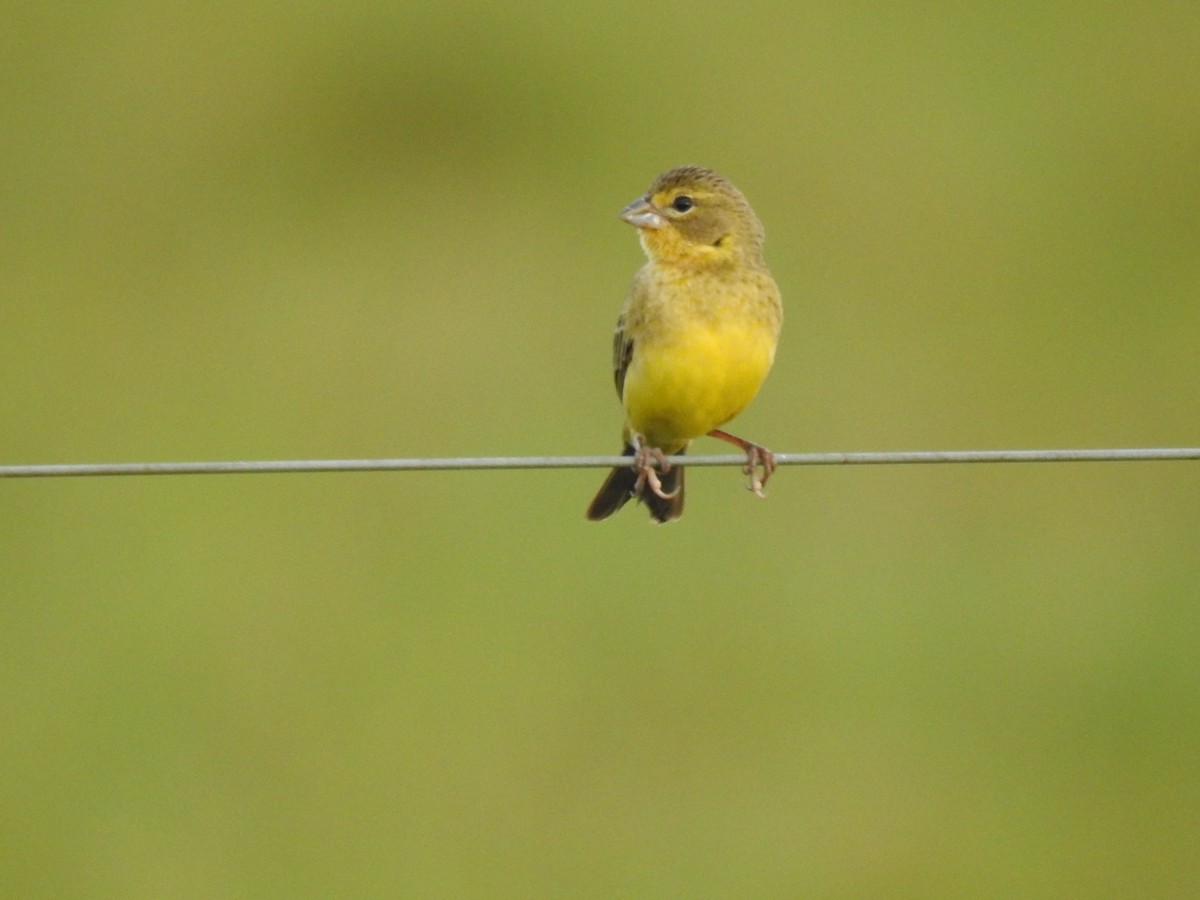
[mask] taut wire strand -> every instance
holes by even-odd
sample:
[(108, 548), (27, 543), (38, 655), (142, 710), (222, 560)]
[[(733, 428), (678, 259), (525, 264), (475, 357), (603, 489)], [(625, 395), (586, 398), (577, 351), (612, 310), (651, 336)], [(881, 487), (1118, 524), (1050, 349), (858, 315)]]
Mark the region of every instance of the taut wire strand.
[[(483, 457), (172, 462), (0, 465), (0, 478), (75, 477), (157, 475), (462, 470), (604, 468), (630, 464), (629, 456), (533, 456), (529, 457)], [(1141, 448), (1133, 449), (1075, 449), (951, 451), (907, 451), (775, 454), (778, 465), (866, 465), (975, 463), (1096, 462), (1183, 460), (1200, 460), (1200, 448)], [(744, 455), (669, 456), (669, 464), (692, 466), (742, 466), (746, 461)]]

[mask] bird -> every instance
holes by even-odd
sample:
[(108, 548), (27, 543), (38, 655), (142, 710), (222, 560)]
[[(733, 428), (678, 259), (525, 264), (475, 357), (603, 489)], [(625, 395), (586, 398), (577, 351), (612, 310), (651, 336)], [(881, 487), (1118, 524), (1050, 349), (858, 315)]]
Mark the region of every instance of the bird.
[(745, 452), (749, 489), (759, 496), (776, 466), (775, 456), (764, 447), (719, 429), (751, 403), (772, 367), (783, 319), (781, 295), (763, 256), (764, 229), (743, 193), (712, 169), (687, 164), (659, 174), (646, 193), (623, 208), (620, 218), (637, 229), (647, 261), (636, 273), (617, 321), (613, 342), (613, 377), (625, 414), (622, 455), (630, 457), (630, 464), (612, 469), (586, 512), (593, 522), (612, 516), (634, 497), (647, 506), (653, 522), (666, 523), (682, 515), (684, 503), (684, 470), (668, 463), (666, 457), (683, 454), (695, 438), (706, 435), (732, 443)]

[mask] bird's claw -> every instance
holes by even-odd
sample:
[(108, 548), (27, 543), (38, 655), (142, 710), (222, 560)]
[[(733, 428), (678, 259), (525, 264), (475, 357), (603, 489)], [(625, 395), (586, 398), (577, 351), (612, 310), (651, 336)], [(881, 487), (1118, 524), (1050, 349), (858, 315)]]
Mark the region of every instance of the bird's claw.
[(633, 467), (637, 473), (637, 480), (634, 486), (634, 495), (640, 495), (643, 489), (648, 486), (652, 493), (663, 500), (671, 500), (679, 494), (679, 488), (669, 493), (664, 492), (662, 484), (658, 474), (658, 469), (665, 473), (671, 470), (671, 466), (662, 450), (658, 448), (639, 445), (634, 456)]
[[(747, 456), (747, 460), (742, 470), (749, 478), (747, 488), (758, 497), (765, 499), (764, 487), (777, 466), (775, 455), (770, 451), (759, 445), (748, 443), (745, 448)], [(758, 478), (758, 470), (761, 465), (762, 477)]]

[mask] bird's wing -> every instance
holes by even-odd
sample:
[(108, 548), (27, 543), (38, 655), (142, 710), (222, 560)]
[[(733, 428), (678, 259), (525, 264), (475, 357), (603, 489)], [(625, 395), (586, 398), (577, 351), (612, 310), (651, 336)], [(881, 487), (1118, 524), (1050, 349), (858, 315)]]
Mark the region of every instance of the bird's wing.
[(615, 385), (619, 398), (623, 398), (623, 389), (626, 372), (632, 358), (634, 344), (632, 338), (625, 329), (625, 316), (623, 312), (618, 319), (613, 339), (613, 364)]

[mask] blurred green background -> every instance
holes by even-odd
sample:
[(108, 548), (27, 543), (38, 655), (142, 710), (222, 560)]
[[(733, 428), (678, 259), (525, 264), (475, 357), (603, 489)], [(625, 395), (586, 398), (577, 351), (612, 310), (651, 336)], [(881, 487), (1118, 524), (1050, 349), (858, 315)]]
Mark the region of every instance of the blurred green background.
[[(600, 471), (268, 475), (9, 481), (1, 484), (0, 892), (12, 897), (579, 897), (1182, 896), (1200, 893), (1200, 471), (1194, 463), (782, 469), (759, 503), (734, 469), (694, 469), (686, 517), (659, 529), (634, 507), (598, 526), (582, 519)], [(0, 460), (5, 463), (615, 453), (621, 417), (608, 371), (612, 322), (642, 253), (616, 213), (666, 167), (690, 161), (720, 169), (747, 193), (768, 229), (768, 258), (784, 292), (788, 318), (773, 377), (736, 429), (780, 451), (1188, 446), (1200, 441), (1200, 6), (1015, 4), (270, 3), (9, 5), (0, 39)]]

